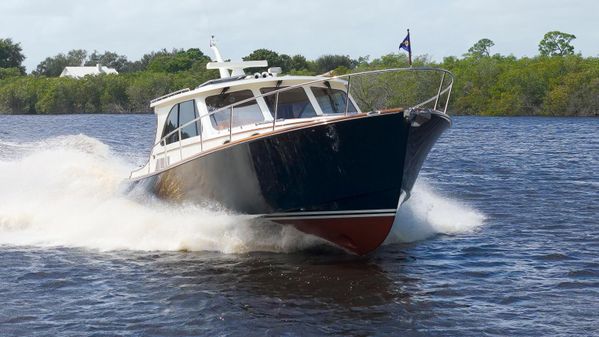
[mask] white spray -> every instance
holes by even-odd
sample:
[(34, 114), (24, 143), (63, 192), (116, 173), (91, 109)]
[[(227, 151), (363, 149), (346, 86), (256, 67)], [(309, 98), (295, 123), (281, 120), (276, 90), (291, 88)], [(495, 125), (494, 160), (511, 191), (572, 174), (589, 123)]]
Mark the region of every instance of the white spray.
[[(228, 253), (240, 253), (254, 251), (291, 252), (322, 243), (322, 240), (303, 234), (292, 228), (258, 223), (250, 216), (233, 214), (227, 211), (190, 205), (170, 205), (149, 196), (133, 197), (125, 193), (124, 180), (132, 166), (110, 152), (109, 147), (98, 140), (83, 135), (58, 137), (34, 144), (0, 143), (0, 244), (17, 245), (81, 247), (103, 250), (129, 249), (134, 250), (207, 250)], [(388, 242), (420, 240), (436, 233), (452, 234), (471, 230), (483, 221), (484, 217), (475, 211), (458, 203), (435, 195), (426, 185), (420, 184), (399, 213), (398, 221)]]
[(399, 209), (392, 229), (385, 243), (404, 242), (411, 242), (425, 239), (436, 234), (445, 234), (449, 235), (472, 232), (483, 224), (485, 217), (483, 214), (468, 206), (460, 202), (439, 196), (427, 183), (419, 180), (416, 185), (409, 200)]

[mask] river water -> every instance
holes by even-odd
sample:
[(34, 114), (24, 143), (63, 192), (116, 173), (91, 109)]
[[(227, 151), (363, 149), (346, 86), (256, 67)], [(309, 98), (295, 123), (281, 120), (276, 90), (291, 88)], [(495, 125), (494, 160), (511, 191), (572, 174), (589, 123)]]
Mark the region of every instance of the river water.
[(190, 205), (168, 205), (149, 196), (127, 195), (124, 181), (130, 170), (143, 163), (153, 140), (155, 118), (150, 115), (74, 115), (66, 116), (0, 116), (0, 336), (296, 336), (319, 335), (365, 336), (370, 335), (476, 336), (599, 335), (599, 118), (505, 118), (455, 117), (453, 126), (440, 140), (426, 162), (411, 198), (404, 206), (385, 246), (369, 256), (350, 256), (294, 229), (252, 224), (248, 216)]

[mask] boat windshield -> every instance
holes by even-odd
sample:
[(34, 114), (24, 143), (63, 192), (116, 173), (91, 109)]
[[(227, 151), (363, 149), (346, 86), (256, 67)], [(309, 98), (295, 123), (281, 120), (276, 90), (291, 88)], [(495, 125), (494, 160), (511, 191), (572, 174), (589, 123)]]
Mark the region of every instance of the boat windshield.
[[(316, 116), (316, 112), (309, 99), (304, 89), (300, 87), (280, 92), (278, 98), (277, 119), (284, 119), (307, 118)], [(266, 102), (272, 116), (275, 117), (276, 93), (268, 96), (263, 96)], [(271, 87), (261, 88), (261, 93), (265, 94), (282, 88)]]
[[(218, 130), (228, 129), (230, 125), (234, 127), (245, 125), (258, 123), (264, 121), (264, 117), (260, 108), (255, 99), (242, 104), (234, 106), (233, 111), (233, 119), (232, 124), (230, 121), (230, 110), (226, 109), (210, 115), (211, 125)], [(238, 92), (224, 93), (207, 97), (205, 100), (208, 111), (211, 112), (232, 104), (254, 97), (254, 96), (251, 90), (236, 91)]]
[[(341, 90), (333, 89), (326, 87), (312, 87), (311, 89), (316, 99), (322, 110), (323, 114), (337, 114), (346, 112), (346, 107), (347, 97), (346, 92)], [(349, 108), (347, 112), (352, 113), (358, 112), (353, 103), (349, 100)]]

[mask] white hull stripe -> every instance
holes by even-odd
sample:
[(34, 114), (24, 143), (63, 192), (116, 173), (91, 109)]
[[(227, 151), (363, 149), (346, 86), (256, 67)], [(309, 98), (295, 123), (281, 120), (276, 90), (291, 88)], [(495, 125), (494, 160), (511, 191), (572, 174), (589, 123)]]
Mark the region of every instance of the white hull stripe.
[(295, 216), (265, 216), (266, 219), (271, 220), (291, 220), (314, 219), (335, 219), (358, 218), (381, 217), (395, 217), (396, 213), (392, 212), (393, 213), (383, 213), (361, 214), (348, 214), (326, 215), (315, 215), (303, 216), (299, 215)]
[(354, 214), (362, 214), (369, 213), (367, 214), (386, 213), (395, 213), (397, 209), (377, 209), (373, 210), (357, 210), (335, 211), (322, 211), (300, 212), (295, 212), (273, 213), (260, 215), (265, 217), (294, 216), (298, 215), (302, 216), (317, 215), (326, 215), (343, 214), (347, 215)]

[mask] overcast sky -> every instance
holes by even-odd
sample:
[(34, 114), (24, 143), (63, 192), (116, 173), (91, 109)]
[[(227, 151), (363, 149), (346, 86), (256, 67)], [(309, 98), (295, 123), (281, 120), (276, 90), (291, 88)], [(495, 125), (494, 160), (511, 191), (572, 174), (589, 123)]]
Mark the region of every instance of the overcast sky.
[(216, 35), (224, 58), (239, 59), (257, 48), (268, 48), (280, 53), (301, 54), (312, 59), (324, 54), (346, 54), (355, 58), (368, 55), (372, 58), (397, 51), (398, 45), (404, 37), (407, 28), (411, 29), (414, 54), (427, 54), (437, 61), (446, 56), (460, 56), (474, 43), (482, 38), (489, 38), (496, 43), (491, 52), (521, 56), (535, 56), (538, 44), (546, 31), (557, 30), (573, 34), (578, 37), (573, 43), (576, 50), (586, 56), (599, 56), (599, 0), (401, 0), (393, 1), (367, 0), (299, 0), (295, 1), (273, 0), (54, 0), (0, 0), (0, 38), (10, 38), (21, 43), (26, 59), (25, 63), (29, 72), (46, 57), (73, 49), (81, 49), (116, 52), (134, 60), (151, 51), (161, 49), (198, 47), (211, 56), (208, 46), (210, 34)]

